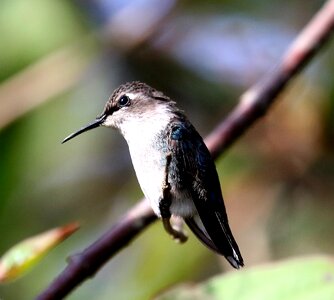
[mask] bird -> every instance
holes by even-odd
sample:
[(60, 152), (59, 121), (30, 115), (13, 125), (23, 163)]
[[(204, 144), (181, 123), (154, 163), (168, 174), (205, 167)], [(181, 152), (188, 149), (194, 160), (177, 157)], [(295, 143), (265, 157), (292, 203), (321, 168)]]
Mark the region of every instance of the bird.
[(112, 93), (107, 102), (102, 113), (92, 122), (65, 138), (62, 143), (66, 142), (86, 131), (102, 126), (116, 129), (120, 132), (127, 142), (133, 166), (140, 186), (145, 196), (149, 201), (154, 212), (162, 221), (165, 230), (177, 241), (181, 243), (187, 241), (187, 236), (182, 229), (172, 225), (171, 217), (183, 220), (198, 239), (211, 250), (225, 257), (232, 266), (237, 269), (244, 266), (244, 262), (238, 246), (230, 228), (217, 171), (211, 155), (202, 138), (195, 128), (175, 102), (163, 93), (140, 81), (133, 81), (121, 85)]

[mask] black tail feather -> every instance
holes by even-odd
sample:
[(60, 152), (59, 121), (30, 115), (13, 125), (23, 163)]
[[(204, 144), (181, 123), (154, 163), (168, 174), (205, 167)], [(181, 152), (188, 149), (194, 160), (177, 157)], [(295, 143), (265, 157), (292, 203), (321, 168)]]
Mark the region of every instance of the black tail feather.
[[(185, 221), (188, 226), (202, 243), (217, 253), (224, 256), (234, 268), (238, 269), (244, 266), (244, 262), (239, 249), (235, 241), (228, 224), (222, 220), (220, 214), (216, 213), (214, 218), (211, 218), (210, 222), (208, 222), (204, 225), (202, 221), (198, 215), (190, 218), (186, 218)], [(212, 234), (208, 234), (207, 230)]]

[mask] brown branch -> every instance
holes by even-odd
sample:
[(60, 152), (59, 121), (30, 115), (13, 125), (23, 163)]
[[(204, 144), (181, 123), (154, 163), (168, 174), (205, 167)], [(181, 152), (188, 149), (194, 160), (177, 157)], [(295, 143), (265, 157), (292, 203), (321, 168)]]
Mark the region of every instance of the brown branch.
[(52, 299), (57, 300), (62, 299), (72, 291), (76, 287), (84, 281), (92, 276), (109, 260), (111, 256), (115, 255), (119, 250), (123, 248), (141, 232), (146, 227), (157, 219), (149, 205), (145, 199), (143, 199), (126, 214), (119, 222), (92, 244), (80, 253), (70, 257), (68, 261), (68, 265), (63, 271), (45, 291), (36, 298), (40, 300)]
[[(240, 102), (222, 123), (217, 126), (207, 138), (206, 142), (214, 158), (216, 158), (259, 118), (264, 115), (277, 96), (289, 82), (310, 60), (330, 36), (334, 27), (334, 0), (329, 0), (320, 10), (300, 34), (291, 46), (276, 69), (256, 85), (248, 90), (241, 98)], [(71, 257), (68, 265), (43, 293), (35, 299), (42, 300), (61, 299), (67, 295), (76, 287), (102, 267), (110, 258), (123, 248), (156, 219), (147, 202), (143, 200), (133, 208), (113, 227), (104, 235), (81, 253)]]
[(329, 0), (313, 18), (296, 38), (283, 57), (281, 61), (271, 73), (267, 74), (264, 78), (244, 93), (241, 97), (239, 105), (228, 115), (226, 119), (215, 128), (206, 139), (206, 143), (215, 158), (234, 142), (258, 119), (265, 114), (267, 110), (290, 81), (310, 60), (314, 55), (325, 43), (327, 39), (329, 39), (334, 27), (334, 1)]

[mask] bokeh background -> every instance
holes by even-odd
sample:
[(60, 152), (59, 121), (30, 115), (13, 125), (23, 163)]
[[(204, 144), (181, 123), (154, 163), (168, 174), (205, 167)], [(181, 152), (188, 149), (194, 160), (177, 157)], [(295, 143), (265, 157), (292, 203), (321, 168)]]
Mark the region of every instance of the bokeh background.
[[(146, 0), (129, 1), (123, 0), (1, 0), (0, 6), (0, 254), (24, 238), (76, 220), (83, 226), (77, 233), (55, 249), (30, 272), (14, 282), (0, 286), (0, 299), (32, 299), (66, 266), (65, 258), (90, 244), (120, 218), (142, 195), (133, 171), (126, 144), (117, 132), (103, 128), (89, 132), (64, 145), (60, 143), (65, 136), (94, 119), (101, 112), (110, 93), (121, 83), (133, 80), (141, 80), (163, 91), (178, 102), (204, 137), (236, 105), (240, 94), (266, 74), (279, 60), (291, 41), (324, 2), (316, 0), (272, 1), (213, 0), (207, 1)], [(333, 149), (334, 126), (333, 43), (329, 43), (282, 95), (280, 100), (263, 119), (254, 126), (217, 161), (217, 165), (231, 225), (244, 257), (247, 267), (299, 256), (334, 252), (334, 162)], [(191, 234), (189, 242), (182, 246), (175, 244), (163, 230), (160, 223), (155, 223), (102, 269), (95, 277), (78, 288), (68, 299), (146, 299), (173, 284), (188, 281), (197, 282), (218, 273), (232, 271), (225, 261), (206, 249)]]

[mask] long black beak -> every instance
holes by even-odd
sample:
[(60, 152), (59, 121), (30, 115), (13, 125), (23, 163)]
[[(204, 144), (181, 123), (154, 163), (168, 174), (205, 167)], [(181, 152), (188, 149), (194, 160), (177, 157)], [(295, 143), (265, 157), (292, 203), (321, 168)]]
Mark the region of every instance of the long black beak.
[(84, 127), (83, 127), (77, 131), (66, 137), (62, 142), (62, 144), (70, 140), (80, 134), (89, 130), (93, 129), (102, 125), (106, 118), (106, 115), (103, 114), (102, 116), (97, 118), (96, 120)]

